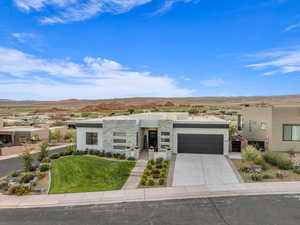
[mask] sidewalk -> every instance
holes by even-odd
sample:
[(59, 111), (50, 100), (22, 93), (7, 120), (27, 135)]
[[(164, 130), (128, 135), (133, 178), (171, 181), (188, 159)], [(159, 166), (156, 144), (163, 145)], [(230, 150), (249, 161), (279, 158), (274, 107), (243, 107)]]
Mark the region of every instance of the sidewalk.
[[(58, 146), (51, 147), (50, 146), (49, 151), (51, 151), (61, 148), (67, 147), (75, 144), (70, 143), (68, 144), (66, 144)], [(19, 154), (13, 154), (15, 155), (1, 156), (0, 155), (0, 160), (4, 160), (8, 159), (15, 158), (19, 157)], [(34, 150), (36, 151), (31, 151), (31, 154), (34, 154), (39, 152), (39, 150)]]
[(283, 182), (273, 183), (269, 183), (254, 183), (227, 185), (192, 186), (172, 187), (128, 190), (124, 190), (101, 192), (80, 193), (68, 194), (44, 195), (25, 196), (21, 197), (14, 196), (0, 195), (0, 208), (46, 207), (80, 205), (101, 204), (146, 201), (177, 199), (200, 198), (233, 196), (256, 195), (287, 194), (300, 194), (300, 182)]

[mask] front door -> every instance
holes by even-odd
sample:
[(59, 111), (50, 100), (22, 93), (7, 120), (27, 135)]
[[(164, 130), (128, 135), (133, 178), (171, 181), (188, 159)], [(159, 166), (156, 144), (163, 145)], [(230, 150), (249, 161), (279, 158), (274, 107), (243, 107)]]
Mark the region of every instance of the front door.
[(152, 147), (157, 148), (157, 131), (149, 131), (148, 139), (149, 147)]

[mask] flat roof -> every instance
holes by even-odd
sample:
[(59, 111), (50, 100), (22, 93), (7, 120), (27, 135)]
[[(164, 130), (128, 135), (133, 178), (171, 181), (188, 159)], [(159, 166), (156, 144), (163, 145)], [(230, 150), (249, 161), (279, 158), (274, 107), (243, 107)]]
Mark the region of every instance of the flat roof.
[(171, 113), (165, 112), (154, 112), (152, 113), (145, 113), (128, 115), (120, 116), (116, 116), (106, 117), (99, 119), (79, 120), (75, 122), (78, 124), (102, 124), (104, 120), (172, 120), (176, 123), (215, 123), (226, 124), (229, 122), (227, 121), (217, 117), (208, 115), (206, 116), (189, 116), (189, 114), (184, 112), (185, 113), (177, 112), (169, 112)]
[(26, 132), (30, 131), (28, 132), (34, 131), (38, 131), (44, 129), (44, 128), (28, 127), (20, 127), (16, 126), (18, 127), (6, 127), (0, 128), (0, 132), (8, 132), (21, 131), (19, 132), (26, 131), (24, 132), (28, 131)]

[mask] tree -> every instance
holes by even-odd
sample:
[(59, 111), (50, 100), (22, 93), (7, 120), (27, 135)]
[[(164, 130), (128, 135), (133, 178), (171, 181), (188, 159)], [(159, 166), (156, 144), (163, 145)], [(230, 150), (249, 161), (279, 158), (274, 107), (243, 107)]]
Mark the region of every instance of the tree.
[(230, 137), (236, 135), (238, 130), (236, 125), (232, 124), (230, 124), (229, 127), (229, 133)]
[(23, 164), (23, 168), (25, 172), (29, 172), (32, 168), (33, 166), (33, 162), (34, 160), (31, 154), (31, 150), (29, 149), (25, 149), (20, 155), (20, 159), (21, 159)]
[(39, 161), (41, 161), (46, 158), (48, 157), (48, 142), (46, 141), (44, 141), (40, 146), (39, 158)]

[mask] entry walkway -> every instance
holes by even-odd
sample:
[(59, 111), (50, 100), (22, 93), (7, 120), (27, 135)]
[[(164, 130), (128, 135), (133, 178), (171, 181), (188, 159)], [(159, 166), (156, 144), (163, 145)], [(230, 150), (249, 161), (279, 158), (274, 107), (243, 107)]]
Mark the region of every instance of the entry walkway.
[(172, 186), (179, 186), (202, 185), (218, 185), (239, 184), (239, 180), (227, 160), (223, 155), (193, 154), (178, 154), (176, 158), (175, 165), (174, 173), (173, 182)]

